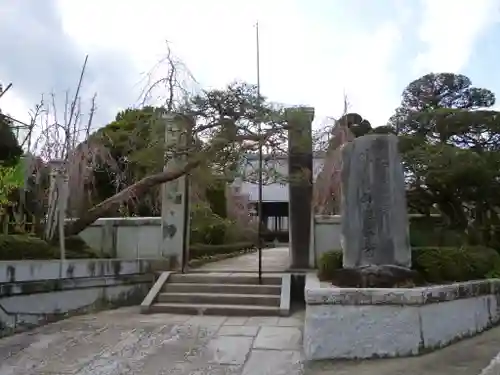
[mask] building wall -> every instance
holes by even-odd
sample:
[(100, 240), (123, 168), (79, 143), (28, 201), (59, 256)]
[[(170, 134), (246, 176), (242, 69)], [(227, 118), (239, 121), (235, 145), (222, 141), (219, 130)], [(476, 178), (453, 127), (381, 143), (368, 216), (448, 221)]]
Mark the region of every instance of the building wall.
[[(267, 171), (272, 171), (269, 175), (275, 175), (276, 178), (282, 182), (268, 183), (263, 186), (263, 201), (268, 202), (289, 202), (289, 191), (287, 179), (288, 173), (288, 158), (284, 157), (280, 157), (265, 162), (263, 168), (265, 177)], [(258, 160), (253, 158), (247, 160), (244, 167), (244, 176), (243, 180), (252, 180), (252, 182), (246, 181), (242, 182), (241, 187), (242, 193), (249, 194), (249, 202), (256, 202), (258, 199), (258, 185), (257, 180)], [(313, 158), (313, 179), (314, 181), (323, 167), (324, 159), (322, 155), (318, 155)]]

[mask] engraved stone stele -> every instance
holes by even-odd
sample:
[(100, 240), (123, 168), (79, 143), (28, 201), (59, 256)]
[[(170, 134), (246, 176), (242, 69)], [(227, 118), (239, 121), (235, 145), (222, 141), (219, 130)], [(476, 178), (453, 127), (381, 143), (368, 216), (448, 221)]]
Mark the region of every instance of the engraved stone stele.
[[(183, 175), (175, 180), (162, 184), (161, 239), (159, 245), (159, 258), (164, 258), (168, 259), (171, 269), (176, 270), (184, 267), (188, 259), (189, 229), (189, 181), (187, 175)], [(166, 163), (164, 170), (181, 166), (185, 161), (185, 157), (176, 156), (175, 152), (178, 147), (185, 147), (189, 141), (187, 131), (187, 123), (188, 119), (180, 115), (174, 113), (170, 113), (163, 116), (163, 120), (165, 123)]]
[(411, 251), (409, 241), (408, 221), (404, 174), (398, 147), (398, 140), (395, 135), (379, 134), (374, 134), (360, 137), (345, 146), (342, 152), (341, 191), (341, 209), (342, 213), (341, 228), (341, 238), (343, 254), (343, 268), (359, 268), (387, 266), (398, 266), (403, 269), (409, 269), (411, 265)]

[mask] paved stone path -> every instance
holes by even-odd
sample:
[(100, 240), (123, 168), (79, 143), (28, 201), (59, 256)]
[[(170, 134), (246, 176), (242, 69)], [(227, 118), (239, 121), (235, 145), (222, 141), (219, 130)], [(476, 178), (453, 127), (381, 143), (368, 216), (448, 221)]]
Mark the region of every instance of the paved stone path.
[(220, 317), (161, 314), (143, 315), (135, 308), (125, 308), (72, 318), (0, 340), (0, 375), (154, 375), (161, 374), (184, 375), (352, 375), (479, 375), (481, 371), (500, 350), (500, 326), (483, 334), (421, 357), (364, 361), (332, 361), (304, 363), (301, 352), (303, 313), (297, 313), (288, 318), (268, 317)]
[(164, 374), (187, 375), (291, 375), (302, 374), (301, 344), (303, 316), (299, 313), (287, 318), (269, 317), (229, 317), (173, 315), (167, 314), (141, 315), (136, 307), (115, 310), (73, 318), (0, 340), (0, 375), (58, 375), (62, 374), (81, 375), (103, 375), (134, 374), (149, 375)]
[[(206, 264), (196, 269), (210, 271), (241, 271), (258, 272), (258, 251), (240, 256)], [(289, 247), (278, 247), (276, 248), (267, 248), (262, 250), (262, 269), (266, 272), (282, 272), (289, 268)]]

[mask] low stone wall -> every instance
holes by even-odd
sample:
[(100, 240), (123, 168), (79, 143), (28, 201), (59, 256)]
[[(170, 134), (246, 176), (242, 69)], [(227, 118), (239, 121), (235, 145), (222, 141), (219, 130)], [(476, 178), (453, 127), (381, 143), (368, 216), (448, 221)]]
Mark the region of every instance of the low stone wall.
[(390, 289), (374, 288), (338, 288), (319, 281), (315, 274), (308, 274), (306, 278), (305, 294), (306, 310), (304, 333), (304, 349), (306, 357), (311, 360), (342, 358), (354, 359), (363, 358), (395, 357), (417, 355), (443, 347), (457, 340), (474, 335), (496, 324), (500, 319), (500, 279), (483, 280), (427, 287)]
[(38, 261), (6, 261), (0, 262), (0, 336), (22, 327), (32, 327), (70, 315), (105, 307), (139, 304), (145, 296), (154, 281), (154, 271), (162, 269), (168, 269), (167, 265), (155, 260), (81, 259), (62, 262), (56, 260)]
[(159, 245), (161, 242), (161, 217), (128, 217), (124, 218), (103, 218), (99, 219), (78, 235), (91, 247), (96, 250), (115, 258), (126, 259), (149, 258), (156, 258), (159, 254)]

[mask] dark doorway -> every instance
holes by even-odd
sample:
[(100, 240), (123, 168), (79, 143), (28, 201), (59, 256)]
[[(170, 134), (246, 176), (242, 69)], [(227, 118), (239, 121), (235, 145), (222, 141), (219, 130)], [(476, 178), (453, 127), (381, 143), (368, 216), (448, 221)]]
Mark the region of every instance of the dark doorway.
[(263, 202), (262, 205), (264, 226), (266, 229), (263, 234), (264, 241), (269, 242), (277, 241), (281, 243), (289, 243), (289, 237), (288, 202)]

